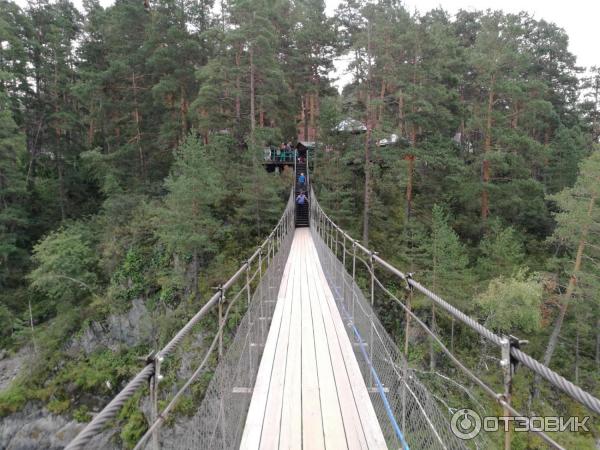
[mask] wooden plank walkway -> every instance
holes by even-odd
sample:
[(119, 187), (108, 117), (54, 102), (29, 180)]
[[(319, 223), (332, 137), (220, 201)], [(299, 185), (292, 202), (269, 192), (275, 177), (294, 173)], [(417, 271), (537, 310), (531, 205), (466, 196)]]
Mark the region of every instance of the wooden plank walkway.
[(320, 264), (315, 246), (308, 228), (301, 228), (296, 230), (290, 254), (284, 271), (277, 302), (254, 389), (240, 448), (245, 449), (387, 449), (386, 444), (342, 320)]

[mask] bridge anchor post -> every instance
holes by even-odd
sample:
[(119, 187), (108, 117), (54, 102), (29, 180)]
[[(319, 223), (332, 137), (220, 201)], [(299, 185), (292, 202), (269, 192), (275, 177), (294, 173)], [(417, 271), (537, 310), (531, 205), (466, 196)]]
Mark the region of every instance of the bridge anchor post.
[(352, 320), (354, 323), (355, 313), (355, 304), (356, 294), (354, 284), (355, 286), (356, 280), (356, 241), (353, 241), (352, 244), (353, 253), (352, 256), (352, 308), (351, 312), (352, 312), (351, 318), (352, 316)]
[[(521, 348), (519, 346), (528, 342), (521, 340), (511, 335), (508, 336), (503, 336), (501, 343), (501, 360), (500, 364), (503, 372), (503, 383), (504, 391), (502, 395), (503, 403), (503, 412), (505, 417), (510, 417), (511, 415), (510, 407), (512, 395), (512, 385), (513, 378), (518, 362), (518, 361), (511, 356), (511, 348)], [(505, 418), (504, 450), (511, 450), (512, 432), (509, 420)]]
[(225, 298), (223, 287), (221, 285), (216, 289), (219, 291), (218, 314), (219, 329), (218, 350), (219, 362), (221, 362), (223, 354), (223, 327), (224, 329), (223, 322), (223, 305)]
[[(369, 266), (371, 278), (370, 283), (370, 294), (371, 310), (369, 319), (370, 321), (370, 327), (369, 348), (370, 354), (369, 356), (372, 365), (374, 363), (373, 358), (373, 351), (374, 329), (374, 324), (373, 315), (375, 314), (374, 310), (375, 294), (375, 286), (374, 257), (376, 254), (376, 252), (371, 251), (369, 257)], [(372, 371), (370, 371), (369, 383), (371, 388), (373, 387), (373, 378)]]
[[(153, 351), (146, 360), (154, 365), (154, 371), (153, 375), (149, 381), (151, 408), (151, 423), (155, 423), (159, 419), (158, 406), (158, 393), (159, 383), (163, 377), (161, 373), (161, 362), (164, 361), (164, 357), (160, 353), (156, 354)], [(159, 427), (152, 431), (152, 446), (153, 450), (159, 450)]]
[(401, 393), (402, 415), (402, 430), (406, 430), (407, 409), (406, 400), (407, 402), (406, 390), (407, 386), (408, 364), (408, 351), (410, 331), (410, 315), (413, 293), (413, 286), (409, 283), (414, 273), (407, 273), (405, 279), (406, 285), (405, 287), (408, 292), (406, 303), (406, 315), (404, 349), (404, 355), (402, 363), (402, 388)]
[(345, 276), (346, 272), (346, 237), (343, 233), (342, 250), (342, 269), (340, 270), (340, 274), (342, 282), (342, 303), (346, 309), (348, 307), (346, 295), (346, 280)]

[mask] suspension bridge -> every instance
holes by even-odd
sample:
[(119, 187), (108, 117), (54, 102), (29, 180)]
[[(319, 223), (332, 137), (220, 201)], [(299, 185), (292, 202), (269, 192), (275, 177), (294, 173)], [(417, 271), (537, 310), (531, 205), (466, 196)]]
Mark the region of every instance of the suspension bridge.
[[(532, 424), (533, 411), (521, 412), (512, 404), (512, 385), (517, 364), (546, 383), (553, 393), (579, 402), (589, 416), (600, 415), (600, 400), (529, 356), (520, 347), (525, 343), (513, 337), (497, 335), (383, 259), (339, 228), (322, 209), (310, 185), (309, 166), (303, 161), (294, 163), (296, 182), (282, 216), (271, 233), (239, 269), (161, 350), (148, 356), (144, 367), (102, 411), (70, 442), (67, 449), (96, 448), (95, 438), (113, 423), (123, 406), (149, 385), (149, 428), (136, 445), (136, 449), (176, 448), (181, 449), (286, 449), (382, 449), (386, 448), (423, 449), (510, 448), (513, 434), (510, 427), (492, 432), (473, 432), (472, 426), (482, 425), (466, 415), (513, 417), (544, 445), (562, 450), (561, 434), (548, 432)], [(452, 321), (452, 328), (462, 328), (462, 334), (479, 340), (480, 347), (498, 352), (498, 359), (484, 363), (487, 372), (499, 375), (491, 379), (482, 375), (483, 370), (460, 359), (435, 327), (417, 315), (410, 306), (417, 296), (426, 300)], [(422, 371), (408, 363), (412, 336), (429, 341), (436, 349), (438, 370)], [(217, 317), (217, 330), (204, 353), (190, 358), (186, 345), (192, 337), (202, 334), (202, 320), (211, 315)], [(392, 304), (403, 317), (404, 342), (393, 340), (376, 312), (381, 304)], [(193, 413), (182, 419), (177, 407), (184, 401), (193, 404)], [(198, 395), (200, 379), (210, 370), (214, 370), (207, 388)], [(160, 430), (176, 426), (176, 439), (165, 442)], [(455, 390), (462, 403), (452, 406), (444, 393)], [(297, 206), (295, 199), (300, 190), (307, 191), (308, 202)], [(306, 184), (298, 185), (299, 173), (306, 173)], [(215, 355), (219, 359), (215, 369), (210, 368)], [(193, 364), (193, 371), (181, 369)]]

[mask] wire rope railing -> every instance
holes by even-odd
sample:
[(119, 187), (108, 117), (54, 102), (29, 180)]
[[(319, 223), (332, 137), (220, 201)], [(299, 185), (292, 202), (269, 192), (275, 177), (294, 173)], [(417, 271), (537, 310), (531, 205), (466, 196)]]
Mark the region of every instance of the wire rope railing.
[[(405, 446), (395, 430), (394, 421), (411, 448), (489, 448), (502, 440), (505, 448), (510, 448), (513, 437), (512, 428), (504, 421), (504, 432), (497, 430), (503, 437), (496, 437), (494, 433), (477, 433), (465, 440), (456, 441), (454, 415), (464, 409), (475, 410), (480, 417), (497, 416), (513, 420), (514, 424), (538, 436), (545, 444), (558, 449), (565, 448), (558, 442), (560, 433), (549, 433), (533, 422), (534, 414), (525, 415), (512, 404), (512, 389), (517, 363), (546, 379), (552, 388), (575, 400), (595, 414), (600, 413), (600, 400), (540, 363), (519, 348), (524, 342), (510, 336), (500, 336), (465, 314), (414, 279), (412, 274), (402, 272), (354, 239), (336, 224), (322, 209), (315, 194), (311, 192), (311, 228), (325, 274), (334, 293), (340, 312), (347, 323), (349, 336), (355, 343), (355, 354), (360, 363), (364, 379), (372, 393), (371, 397), (388, 442), (395, 447)], [(431, 318), (421, 319), (412, 306), (417, 293), (450, 316), (452, 320), (480, 336), (481, 344), (500, 349), (500, 356), (495, 360), (498, 364), (490, 376), (484, 376), (449, 349), (447, 344), (431, 325)], [(447, 376), (438, 371), (429, 371), (445, 381), (441, 395), (431, 389), (425, 373), (408, 364), (408, 356), (413, 347), (412, 340), (430, 340), (452, 373)], [(393, 304), (405, 317), (399, 334), (404, 336), (404, 347), (402, 351), (390, 337), (375, 311), (385, 304)], [(444, 397), (449, 385), (459, 389), (465, 394), (460, 408), (451, 407)], [(382, 388), (374, 389), (378, 383), (373, 382), (375, 373)], [(483, 398), (492, 399), (491, 404), (484, 404)], [(395, 417), (390, 419), (390, 410)]]
[[(214, 355), (216, 351), (219, 364), (204, 395), (199, 411), (203, 415), (202, 430), (196, 429), (196, 433), (220, 427), (219, 439), (223, 441), (230, 436), (240, 437), (252, 387), (266, 338), (285, 261), (289, 252), (295, 228), (294, 215), (294, 193), (292, 189), (285, 209), (277, 224), (268, 236), (235, 274), (222, 285), (216, 288), (216, 292), (161, 350), (148, 356), (146, 364), (103, 410), (94, 417), (66, 448), (70, 450), (93, 446), (93, 440), (118, 414), (124, 405), (146, 386), (150, 387), (150, 426), (135, 448), (159, 448), (160, 437), (159, 430), (174, 414), (179, 404), (194, 397), (194, 385), (202, 374), (207, 372), (209, 365), (214, 366)], [(209, 314), (217, 313), (217, 330), (208, 347), (203, 353), (194, 371), (185, 380), (184, 384), (170, 383), (161, 390), (166, 375), (176, 369), (176, 351), (182, 352), (185, 341), (194, 335), (201, 336), (203, 331), (197, 327)], [(177, 355), (188, 364), (189, 354)], [(205, 434), (198, 442), (209, 442)], [(237, 316), (244, 314), (241, 320), (233, 317), (234, 311)], [(230, 414), (227, 419), (223, 413), (227, 409)], [(232, 373), (230, 367), (235, 367), (238, 373)], [(221, 394), (228, 391), (230, 395), (226, 398)], [(226, 340), (231, 340), (225, 352)], [(231, 389), (225, 388), (227, 383), (231, 384)], [(236, 364), (226, 364), (237, 359)], [(185, 371), (181, 364), (178, 371)], [(217, 448), (213, 445), (204, 448)]]

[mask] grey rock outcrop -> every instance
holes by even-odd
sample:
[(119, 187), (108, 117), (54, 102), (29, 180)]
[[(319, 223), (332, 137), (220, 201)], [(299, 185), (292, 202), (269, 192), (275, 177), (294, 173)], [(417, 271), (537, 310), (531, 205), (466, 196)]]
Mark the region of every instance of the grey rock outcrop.
[[(61, 416), (53, 414), (44, 408), (30, 403), (23, 410), (4, 418), (0, 422), (0, 450), (24, 450), (41, 449), (52, 450), (64, 448), (81, 430), (85, 425), (72, 420), (70, 421)], [(108, 430), (96, 436), (90, 444), (89, 448), (93, 448), (110, 450), (120, 448), (112, 442), (112, 438), (117, 431), (113, 430)]]
[(73, 339), (67, 349), (68, 354), (74, 356), (81, 353), (89, 354), (98, 349), (103, 348), (107, 348), (115, 351), (124, 346), (128, 347), (150, 342), (154, 331), (150, 313), (141, 299), (134, 299), (130, 309), (127, 313), (116, 315), (110, 315), (103, 323), (95, 321), (85, 328), (79, 336)]
[(16, 354), (10, 357), (5, 350), (0, 351), (0, 391), (7, 388), (11, 382), (15, 379), (22, 369), (32, 351), (28, 348), (23, 348)]

